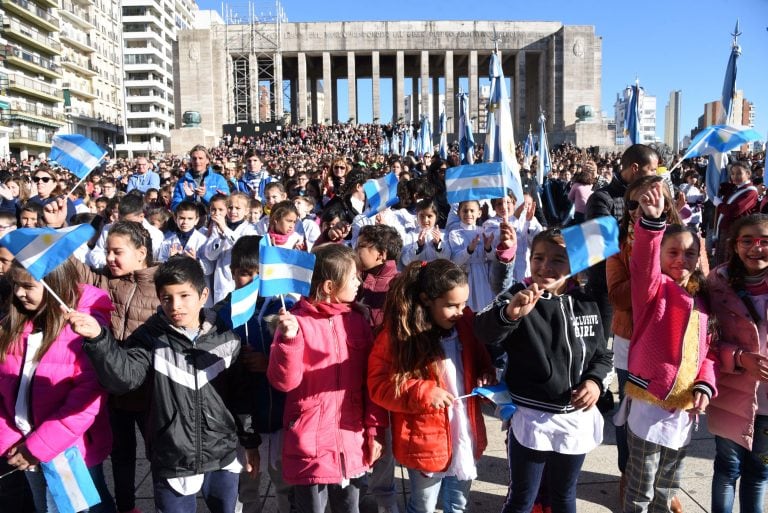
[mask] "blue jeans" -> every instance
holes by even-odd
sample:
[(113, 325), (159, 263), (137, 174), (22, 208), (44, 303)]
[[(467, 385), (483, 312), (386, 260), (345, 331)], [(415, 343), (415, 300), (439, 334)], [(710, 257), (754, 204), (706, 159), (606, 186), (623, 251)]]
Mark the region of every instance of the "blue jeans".
[(442, 485), (443, 503), (442, 507), (444, 513), (464, 512), (467, 508), (468, 496), (472, 480), (461, 481), (454, 477), (427, 477), (421, 471), (408, 468), (409, 480), (411, 489), (406, 509), (407, 513), (434, 513)]
[(524, 447), (515, 438), (511, 428), (508, 432), (508, 460), (510, 467), (510, 481), (508, 495), (501, 513), (530, 513), (540, 487), (543, 472), (546, 465), (548, 477), (548, 484), (552, 513), (576, 513), (576, 487), (579, 473), (585, 458), (586, 454), (574, 455), (562, 454), (552, 451), (540, 451)]
[(755, 422), (753, 443), (751, 451), (728, 439), (715, 436), (716, 452), (712, 485), (712, 513), (732, 513), (735, 498), (736, 482), (740, 477), (739, 495), (740, 511), (744, 513), (762, 513), (766, 484), (768, 480), (768, 435), (768, 416), (757, 416)]
[[(58, 509), (54, 503), (52, 495), (49, 493), (43, 472), (40, 470), (33, 472), (27, 471), (25, 474), (31, 490), (35, 507), (37, 513), (58, 513)], [(115, 513), (116, 509), (111, 495), (107, 487), (104, 477), (102, 463), (89, 468), (89, 472), (101, 499), (101, 502), (87, 510), (90, 513)]]
[[(205, 473), (201, 491), (206, 504), (212, 513), (234, 513), (237, 501), (239, 474), (223, 470)], [(171, 488), (166, 479), (159, 478), (154, 481), (155, 503), (157, 513), (188, 513), (195, 512), (197, 508), (196, 499), (197, 494), (181, 495)]]

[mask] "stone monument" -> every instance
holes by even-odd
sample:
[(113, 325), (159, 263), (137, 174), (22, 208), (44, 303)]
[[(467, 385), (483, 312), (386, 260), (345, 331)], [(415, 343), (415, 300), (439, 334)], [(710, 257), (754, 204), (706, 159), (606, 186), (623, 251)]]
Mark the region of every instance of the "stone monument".
[(202, 144), (209, 148), (217, 145), (217, 136), (210, 130), (201, 127), (202, 119), (200, 112), (194, 111), (184, 111), (182, 118), (182, 128), (171, 130), (171, 152), (176, 155), (182, 155), (188, 152), (194, 146), (198, 144)]

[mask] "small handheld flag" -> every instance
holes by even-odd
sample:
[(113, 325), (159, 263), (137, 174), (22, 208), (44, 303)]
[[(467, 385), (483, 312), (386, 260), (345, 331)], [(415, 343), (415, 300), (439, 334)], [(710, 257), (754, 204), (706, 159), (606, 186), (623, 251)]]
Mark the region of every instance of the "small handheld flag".
[(106, 156), (107, 152), (102, 149), (93, 141), (83, 135), (75, 134), (69, 135), (57, 135), (53, 137), (50, 155), (50, 159), (56, 162), (61, 166), (65, 168), (82, 180), (100, 163), (102, 159)]
[(21, 265), (25, 267), (32, 277), (39, 281), (74, 253), (74, 251), (93, 237), (95, 230), (91, 224), (82, 224), (57, 230), (49, 228), (21, 228), (8, 233), (0, 240), (0, 246), (7, 248)]
[(363, 188), (369, 205), (369, 209), (366, 213), (368, 217), (372, 217), (377, 213), (397, 203), (399, 200), (397, 193), (398, 183), (398, 178), (394, 172), (391, 172), (386, 175), (376, 180), (371, 179), (364, 183)]
[(480, 164), (466, 165), (449, 168), (446, 172), (446, 183), (447, 201), (452, 204), (464, 201), (499, 198), (505, 197), (506, 193), (505, 182), (503, 174), (503, 165), (500, 161)]
[(513, 401), (507, 386), (503, 383), (498, 383), (500, 384), (478, 387), (474, 388), (470, 394), (455, 398), (458, 400), (473, 396), (479, 396), (487, 399), (494, 403), (497, 407), (496, 413), (502, 421), (508, 421), (512, 416), (517, 408)]
[(233, 329), (246, 324), (255, 312), (260, 286), (260, 279), (256, 276), (252, 282), (244, 287), (234, 290), (231, 296), (231, 320)]
[(266, 236), (261, 243), (259, 259), (260, 263), (260, 296), (265, 297), (271, 297), (291, 293), (295, 293), (305, 296), (309, 295), (313, 270), (315, 262), (315, 256), (311, 253), (272, 246), (265, 242)]
[(74, 445), (47, 463), (40, 463), (48, 488), (59, 512), (64, 513), (74, 513), (86, 510), (95, 505), (100, 503), (101, 499), (79, 449)]
[(570, 263), (570, 275), (574, 275), (598, 263), (619, 252), (618, 234), (619, 232), (618, 223), (613, 216), (603, 216), (563, 229), (561, 233), (564, 239)]

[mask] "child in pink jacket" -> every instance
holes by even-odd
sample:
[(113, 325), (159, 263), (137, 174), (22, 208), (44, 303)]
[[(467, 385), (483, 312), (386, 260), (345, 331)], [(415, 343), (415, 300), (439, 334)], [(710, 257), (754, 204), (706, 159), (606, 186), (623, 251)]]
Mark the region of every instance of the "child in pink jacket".
[(358, 264), (355, 252), (345, 245), (327, 244), (315, 248), (316, 261), (309, 297), (303, 297), (291, 312), (281, 311), (268, 365), (267, 376), (273, 387), (287, 393), (284, 417), (284, 434), (282, 456), (284, 481), (294, 485), (295, 503), (299, 511), (324, 512), (328, 502), (332, 512), (358, 513), (360, 479), (380, 455), (383, 429), (387, 422), (385, 411), (371, 403), (366, 385), (367, 363), (373, 340), (370, 326), (365, 316), (353, 305), (360, 282), (358, 278)]

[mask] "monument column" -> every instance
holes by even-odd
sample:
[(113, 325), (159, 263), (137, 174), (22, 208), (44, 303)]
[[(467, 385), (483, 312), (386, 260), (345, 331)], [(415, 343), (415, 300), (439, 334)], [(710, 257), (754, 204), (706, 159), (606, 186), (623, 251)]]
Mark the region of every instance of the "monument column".
[(547, 116), (548, 128), (551, 131), (555, 130), (556, 116), (556, 63), (556, 40), (555, 35), (552, 35), (548, 49), (550, 61), (550, 65), (548, 87), (548, 91), (547, 95), (549, 104), (549, 111)]
[(513, 105), (514, 111), (513, 120), (515, 133), (521, 134), (528, 131), (523, 125), (526, 121), (525, 102), (525, 81), (526, 55), (524, 50), (518, 50), (515, 60), (515, 79), (514, 88), (515, 92)]
[(307, 104), (307, 81), (306, 54), (303, 52), (298, 52), (298, 83), (297, 94), (298, 116), (298, 123), (302, 126), (306, 126), (307, 122), (308, 105)]
[(429, 114), (429, 52), (422, 49), (420, 59), (420, 78), (421, 80), (419, 101), (420, 109), (419, 121), (422, 115), (427, 117)]
[(479, 101), (478, 63), (478, 55), (476, 50), (471, 50), (469, 58), (469, 68), (468, 72), (469, 78), (469, 110), (468, 115), (473, 125), (473, 130), (477, 132), (479, 113), (478, 107)]
[(275, 115), (275, 121), (281, 124), (284, 118), (283, 99), (283, 76), (282, 55), (278, 52), (274, 57), (274, 76), (273, 91)]
[(357, 106), (356, 83), (355, 60), (355, 52), (347, 52), (348, 90), (348, 108), (349, 118), (351, 118), (353, 123), (357, 123)]
[(432, 76), (432, 113), (430, 121), (433, 135), (439, 134), (440, 99), (439, 88), (439, 75)]
[(253, 123), (260, 123), (260, 117), (259, 79), (258, 68), (258, 57), (254, 54), (249, 54), (249, 86), (251, 102), (250, 103), (250, 118)]
[(381, 102), (380, 97), (380, 58), (379, 51), (373, 51), (371, 55), (372, 61), (372, 115), (374, 123), (381, 123), (380, 114), (380, 106)]
[(444, 76), (445, 88), (444, 99), (446, 122), (446, 129), (447, 133), (454, 133), (452, 123), (456, 117), (454, 110), (455, 94), (453, 68), (453, 50), (448, 50), (445, 52), (444, 63)]
[(395, 118), (394, 122), (397, 123), (403, 118), (404, 120), (404, 53), (402, 50), (398, 50), (396, 54), (395, 77), (396, 102), (395, 103), (396, 108), (394, 110), (395, 114)]
[(319, 114), (322, 118), (318, 121), (323, 124), (332, 122), (333, 118), (334, 91), (332, 84), (331, 63), (330, 52), (323, 52), (322, 58), (323, 60), (323, 112)]

